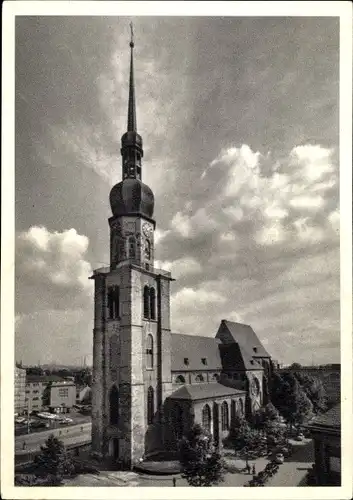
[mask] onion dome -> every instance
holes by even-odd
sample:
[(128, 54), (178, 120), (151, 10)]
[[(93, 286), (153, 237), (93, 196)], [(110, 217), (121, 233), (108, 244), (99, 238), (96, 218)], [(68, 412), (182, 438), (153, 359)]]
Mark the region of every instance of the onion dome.
[(127, 178), (115, 185), (110, 192), (110, 203), (112, 212), (114, 216), (131, 215), (133, 214), (145, 216), (149, 218), (153, 218), (154, 204), (154, 196), (152, 190), (145, 184), (137, 178)]

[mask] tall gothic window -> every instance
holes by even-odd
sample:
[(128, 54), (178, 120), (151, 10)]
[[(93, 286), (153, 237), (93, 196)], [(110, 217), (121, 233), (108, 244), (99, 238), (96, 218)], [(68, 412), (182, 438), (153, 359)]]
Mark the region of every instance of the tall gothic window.
[(181, 439), (183, 435), (183, 411), (180, 405), (179, 404), (175, 404), (172, 411), (173, 411), (172, 416), (173, 414), (173, 425), (175, 432), (175, 434), (177, 439)]
[(244, 416), (244, 403), (242, 399), (240, 397), (239, 401), (239, 405), (238, 406), (239, 410), (239, 414), (241, 417)]
[(203, 407), (202, 414), (202, 425), (203, 429), (209, 432), (211, 432), (211, 410), (208, 404), (207, 404)]
[(145, 258), (146, 260), (150, 260), (151, 258), (151, 245), (150, 241), (146, 239), (145, 241), (144, 252)]
[(153, 338), (151, 334), (150, 333), (147, 337), (146, 344), (146, 365), (149, 369), (153, 368)]
[(113, 296), (113, 288), (109, 286), (107, 294), (107, 299), (108, 315), (109, 319), (113, 319), (114, 315), (114, 311)]
[(229, 414), (228, 405), (226, 401), (225, 400), (222, 404), (221, 409), (221, 421), (222, 431), (225, 431), (229, 429)]
[(234, 425), (237, 412), (236, 400), (231, 400), (231, 427), (235, 426)]
[(119, 393), (115, 385), (111, 388), (109, 400), (110, 404), (110, 424), (113, 425), (117, 425), (119, 421)]
[(131, 259), (136, 259), (136, 241), (134, 236), (130, 236), (128, 239), (128, 258)]
[(155, 290), (154, 288), (150, 288), (149, 292), (150, 296), (150, 318), (154, 320), (155, 318), (156, 320), (156, 299)]
[(115, 287), (109, 287), (108, 290), (107, 295), (107, 299), (108, 315), (109, 319), (115, 319), (120, 318), (120, 290), (118, 286), (113, 286)]
[(153, 423), (154, 411), (154, 389), (151, 387), (148, 388), (147, 399), (147, 422), (148, 424), (152, 424)]
[(149, 288), (147, 285), (144, 287), (143, 300), (143, 304), (144, 318), (149, 318), (150, 314), (150, 297)]

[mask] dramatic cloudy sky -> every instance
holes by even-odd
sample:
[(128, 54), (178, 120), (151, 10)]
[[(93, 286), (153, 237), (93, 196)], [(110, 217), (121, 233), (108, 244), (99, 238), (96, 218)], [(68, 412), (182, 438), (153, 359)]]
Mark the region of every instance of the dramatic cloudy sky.
[[(172, 328), (174, 332), (214, 336), (221, 318), (250, 323), (273, 357), (285, 363), (339, 362), (339, 272), (338, 107), (339, 34), (337, 18), (249, 18), (135, 17), (135, 59), (138, 129), (144, 139), (145, 151), (143, 178), (155, 193), (157, 229), (156, 264), (171, 270), (176, 280), (172, 286)], [(92, 352), (93, 294), (90, 271), (109, 262), (109, 190), (121, 177), (120, 138), (126, 127), (129, 17), (17, 17), (16, 34), (16, 357), (27, 363), (46, 362), (77, 363)]]

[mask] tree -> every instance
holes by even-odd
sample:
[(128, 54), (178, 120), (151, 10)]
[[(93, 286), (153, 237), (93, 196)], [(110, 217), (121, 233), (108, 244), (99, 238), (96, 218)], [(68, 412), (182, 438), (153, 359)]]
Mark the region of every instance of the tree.
[(272, 401), (274, 405), (280, 413), (292, 427), (293, 424), (300, 424), (311, 415), (313, 408), (312, 404), (294, 374), (290, 372), (285, 372), (280, 374), (275, 373), (273, 377), (272, 392)]
[(295, 372), (295, 376), (303, 389), (306, 395), (312, 403), (314, 413), (317, 413), (325, 411), (327, 407), (327, 399), (326, 392), (323, 385), (321, 380), (319, 378), (308, 375), (304, 373)]
[(263, 407), (256, 411), (253, 421), (254, 423), (254, 427), (261, 430), (265, 429), (267, 425), (271, 422), (278, 420), (279, 416), (278, 410), (276, 409), (272, 403), (268, 403), (265, 407)]
[(292, 363), (289, 367), (290, 370), (298, 370), (302, 368), (302, 365), (299, 363), (296, 362)]
[(182, 468), (182, 472), (183, 476), (191, 486), (209, 486), (216, 485), (223, 481), (225, 465), (219, 453), (213, 448), (211, 435), (203, 430), (201, 426), (197, 424), (190, 431), (180, 442), (179, 451), (179, 457)]
[(50, 435), (44, 446), (41, 446), (41, 453), (35, 457), (35, 464), (36, 470), (35, 475), (41, 477), (46, 477), (50, 476), (53, 478), (53, 482), (60, 484), (63, 477), (72, 475), (75, 471), (75, 467), (73, 461), (66, 451), (62, 442), (52, 435)]

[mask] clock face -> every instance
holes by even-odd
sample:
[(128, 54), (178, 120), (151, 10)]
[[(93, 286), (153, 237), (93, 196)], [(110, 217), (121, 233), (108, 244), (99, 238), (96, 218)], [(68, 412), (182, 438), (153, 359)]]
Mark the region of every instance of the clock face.
[(143, 232), (146, 237), (149, 237), (152, 233), (153, 229), (151, 225), (147, 223), (144, 223), (142, 227)]

